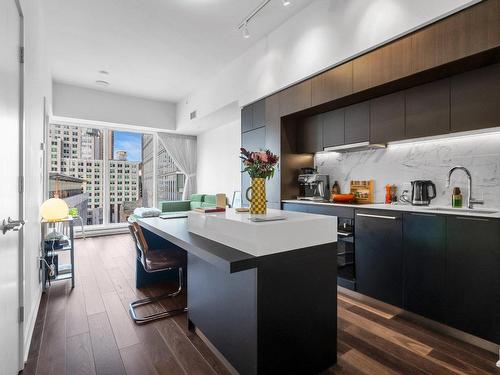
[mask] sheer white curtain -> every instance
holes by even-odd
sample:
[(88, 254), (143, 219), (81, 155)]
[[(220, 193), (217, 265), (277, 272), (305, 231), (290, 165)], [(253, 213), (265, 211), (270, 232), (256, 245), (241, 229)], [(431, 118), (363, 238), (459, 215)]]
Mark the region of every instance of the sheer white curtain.
[(158, 133), (159, 139), (174, 162), (179, 169), (186, 177), (185, 185), (183, 193), (183, 200), (187, 199), (196, 192), (197, 147), (197, 139), (193, 136), (188, 136), (165, 133)]

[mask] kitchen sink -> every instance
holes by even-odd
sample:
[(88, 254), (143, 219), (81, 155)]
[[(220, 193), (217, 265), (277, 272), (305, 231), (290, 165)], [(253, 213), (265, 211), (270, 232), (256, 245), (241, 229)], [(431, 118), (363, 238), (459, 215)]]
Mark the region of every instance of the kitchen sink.
[(445, 207), (427, 207), (426, 210), (438, 211), (455, 212), (469, 213), (486, 214), (494, 214), (500, 212), (499, 210), (478, 209), (457, 208)]

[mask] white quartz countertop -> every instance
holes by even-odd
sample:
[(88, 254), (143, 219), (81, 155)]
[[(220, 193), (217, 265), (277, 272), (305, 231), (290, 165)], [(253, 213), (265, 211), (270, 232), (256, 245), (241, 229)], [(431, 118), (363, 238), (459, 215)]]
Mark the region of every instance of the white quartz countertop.
[[(223, 213), (213, 213), (205, 214), (194, 211), (188, 212), (188, 231), (225, 245), (255, 256), (262, 256), (335, 242), (337, 241), (337, 217), (269, 209), (266, 215), (251, 215), (247, 213), (239, 213), (232, 209), (228, 209)], [(248, 219), (252, 217), (266, 217), (285, 216), (284, 220), (261, 222), (253, 222)]]
[(370, 209), (387, 210), (409, 212), (450, 215), (491, 218), (500, 218), (500, 208), (485, 208), (479, 207), (472, 209), (468, 209), (464, 207), (460, 208), (453, 208), (450, 206), (435, 206), (431, 205), (427, 206), (416, 206), (401, 204), (386, 204), (382, 203), (370, 204), (344, 204), (325, 202), (317, 202), (302, 200), (283, 200), (282, 203), (291, 203), (313, 205), (320, 205), (338, 207), (348, 207), (358, 209)]

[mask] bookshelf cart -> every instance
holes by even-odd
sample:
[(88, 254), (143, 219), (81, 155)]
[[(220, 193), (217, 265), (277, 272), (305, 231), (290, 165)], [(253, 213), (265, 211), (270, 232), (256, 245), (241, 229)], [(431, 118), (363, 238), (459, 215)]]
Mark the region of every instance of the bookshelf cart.
[[(41, 222), (41, 257), (42, 281), (44, 292), (51, 283), (63, 280), (71, 279), (71, 287), (74, 288), (75, 282), (74, 251), (74, 219), (71, 217), (54, 222), (50, 222), (43, 220)], [(53, 232), (56, 232), (62, 235), (63, 244), (61, 248), (53, 245), (56, 243), (46, 237)], [(49, 276), (49, 265), (56, 258), (58, 259), (57, 264), (57, 268), (53, 277)], [(60, 264), (63, 254), (69, 252), (70, 263)]]

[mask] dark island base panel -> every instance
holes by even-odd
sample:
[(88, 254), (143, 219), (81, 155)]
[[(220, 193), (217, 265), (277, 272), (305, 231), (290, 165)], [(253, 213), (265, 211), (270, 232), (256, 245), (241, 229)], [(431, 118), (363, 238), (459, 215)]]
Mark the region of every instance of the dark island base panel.
[(229, 274), (192, 254), (188, 254), (188, 313), (191, 330), (196, 326), (240, 374), (316, 374), (336, 364), (336, 318), (337, 314), (336, 263), (336, 244), (327, 244), (259, 258), (257, 268)]

